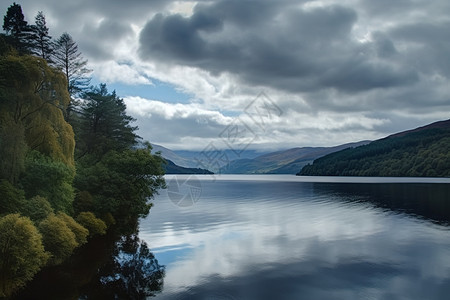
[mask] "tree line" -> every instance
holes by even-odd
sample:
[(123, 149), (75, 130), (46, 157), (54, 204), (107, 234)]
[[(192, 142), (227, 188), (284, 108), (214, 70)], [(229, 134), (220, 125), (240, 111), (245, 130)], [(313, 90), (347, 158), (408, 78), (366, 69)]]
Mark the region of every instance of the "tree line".
[(75, 250), (93, 237), (113, 228), (121, 232), (135, 230), (138, 218), (148, 215), (151, 204), (151, 199), (158, 189), (164, 187), (162, 159), (159, 155), (152, 154), (150, 143), (141, 143), (141, 139), (136, 133), (137, 127), (132, 126), (134, 119), (126, 114), (125, 102), (113, 92), (109, 92), (105, 84), (95, 87), (89, 86), (90, 78), (87, 63), (72, 38), (67, 32), (55, 40), (50, 37), (44, 14), (40, 11), (36, 16), (34, 25), (29, 25), (25, 19), (20, 4), (13, 3), (7, 10), (3, 24), (4, 33), (0, 34), (0, 297), (7, 297), (22, 287), (44, 266), (62, 264)]
[(315, 160), (313, 164), (305, 166), (298, 174), (308, 176), (361, 176), (414, 177), (450, 177), (450, 127), (445, 128), (429, 128), (404, 134), (397, 136), (392, 136), (375, 141), (369, 144), (355, 148), (350, 148), (337, 152), (328, 155)]

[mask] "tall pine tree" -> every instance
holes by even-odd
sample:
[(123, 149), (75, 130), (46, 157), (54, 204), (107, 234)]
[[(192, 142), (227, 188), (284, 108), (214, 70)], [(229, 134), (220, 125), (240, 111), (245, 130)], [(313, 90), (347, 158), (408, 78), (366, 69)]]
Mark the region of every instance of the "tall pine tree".
[(86, 154), (93, 154), (100, 157), (110, 150), (122, 151), (130, 148), (135, 145), (140, 137), (134, 133), (138, 128), (130, 125), (134, 120), (132, 117), (126, 114), (126, 106), (123, 100), (117, 96), (115, 92), (109, 93), (104, 83), (83, 94), (84, 101), (80, 116), (80, 127), (79, 141), (77, 141), (77, 145), (79, 156)]
[(66, 110), (65, 117), (67, 121), (70, 121), (72, 115), (77, 109), (79, 105), (76, 101), (76, 97), (88, 87), (90, 83), (90, 79), (89, 74), (93, 71), (87, 68), (87, 60), (83, 58), (81, 53), (78, 49), (78, 45), (76, 43), (68, 33), (64, 33), (59, 37), (55, 43), (55, 46), (53, 54), (53, 61), (57, 68), (58, 68), (66, 75), (68, 91), (71, 97), (70, 103)]
[(90, 80), (89, 74), (91, 73), (91, 70), (87, 68), (87, 60), (83, 58), (81, 53), (78, 48), (78, 46), (71, 36), (67, 33), (63, 33), (56, 41), (54, 55), (54, 62), (56, 65), (66, 76), (68, 84), (68, 91), (72, 97), (81, 92), (89, 86)]
[(14, 3), (8, 8), (6, 15), (4, 17), (3, 29), (6, 33), (9, 39), (9, 43), (13, 45), (21, 54), (28, 54), (30, 49), (29, 38), (32, 33), (32, 29), (25, 20), (22, 10), (21, 5)]
[(53, 50), (52, 39), (49, 33), (49, 28), (47, 27), (45, 17), (42, 11), (39, 11), (35, 18), (35, 24), (36, 25), (32, 26), (33, 32), (32, 46), (32, 50), (31, 50), (33, 54), (42, 58), (46, 60), (50, 63), (52, 62), (52, 54)]

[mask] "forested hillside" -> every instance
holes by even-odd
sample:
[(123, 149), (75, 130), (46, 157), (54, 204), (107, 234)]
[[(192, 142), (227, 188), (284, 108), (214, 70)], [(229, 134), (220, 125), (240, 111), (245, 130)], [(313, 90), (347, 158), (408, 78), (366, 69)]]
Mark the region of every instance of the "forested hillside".
[(5, 15), (3, 27), (5, 34), (0, 35), (0, 256), (0, 298), (9, 296), (26, 284), (41, 268), (60, 264), (69, 258), (75, 249), (86, 243), (94, 236), (103, 234), (110, 228), (122, 231), (135, 229), (138, 217), (147, 215), (151, 206), (150, 200), (158, 188), (164, 187), (162, 157), (152, 154), (150, 145), (143, 149), (133, 149), (139, 138), (135, 133), (136, 127), (131, 126), (133, 119), (126, 114), (124, 101), (113, 92), (109, 92), (103, 83), (98, 87), (88, 87), (89, 79), (86, 63), (70, 35), (66, 33), (54, 41), (49, 35), (43, 12), (37, 14), (34, 25), (30, 25), (25, 21), (20, 4), (12, 4)]
[(312, 165), (305, 166), (297, 175), (338, 176), (393, 176), (436, 177), (450, 177), (450, 120), (434, 123), (417, 129), (399, 133), (373, 142), (367, 145), (341, 151), (325, 156), (314, 161)]

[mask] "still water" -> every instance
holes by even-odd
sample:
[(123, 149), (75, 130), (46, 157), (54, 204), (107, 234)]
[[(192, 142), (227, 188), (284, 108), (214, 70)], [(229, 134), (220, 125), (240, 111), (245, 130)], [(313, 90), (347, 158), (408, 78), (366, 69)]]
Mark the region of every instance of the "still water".
[(450, 289), (450, 181), (446, 179), (364, 178), (334, 178), (282, 176), (224, 175), (183, 176), (173, 175), (166, 178), (169, 187), (157, 196), (149, 216), (140, 223), (139, 239), (145, 241), (160, 265), (166, 266), (162, 291), (156, 294), (156, 299), (449, 299)]

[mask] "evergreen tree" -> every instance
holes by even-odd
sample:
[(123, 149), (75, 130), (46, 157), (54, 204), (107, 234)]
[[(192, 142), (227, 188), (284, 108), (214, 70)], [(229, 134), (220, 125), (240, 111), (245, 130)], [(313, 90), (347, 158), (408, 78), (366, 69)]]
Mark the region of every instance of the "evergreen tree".
[(3, 29), (7, 35), (10, 39), (10, 43), (21, 53), (28, 53), (28, 41), (27, 37), (30, 33), (30, 27), (24, 17), (21, 6), (19, 4), (13, 3), (8, 9), (6, 14), (4, 17)]
[(49, 34), (49, 29), (46, 24), (45, 16), (44, 16), (43, 12), (39, 11), (35, 18), (35, 24), (32, 28), (34, 33), (33, 36), (33, 40), (31, 41), (32, 45), (32, 54), (39, 56), (51, 63), (53, 48), (51, 37)]
[(52, 57), (53, 64), (65, 74), (67, 82), (67, 86), (71, 99), (65, 113), (65, 117), (66, 121), (70, 121), (73, 113), (77, 111), (79, 104), (76, 98), (81, 93), (90, 85), (90, 78), (88, 75), (93, 71), (87, 68), (87, 60), (83, 58), (81, 53), (78, 49), (78, 46), (68, 33), (64, 33), (57, 40), (54, 45), (54, 49)]
[(126, 106), (122, 99), (118, 97), (115, 92), (109, 93), (104, 83), (99, 86), (91, 89), (91, 90), (83, 94), (84, 103), (81, 110), (81, 131), (79, 135), (79, 140), (78, 148), (80, 156), (87, 153), (96, 155), (100, 157), (107, 152), (111, 150), (123, 151), (130, 148), (136, 144), (139, 138), (134, 132), (137, 128), (130, 125), (135, 120), (126, 114)]
[(91, 70), (87, 68), (87, 60), (83, 58), (81, 52), (80, 52), (76, 43), (68, 33), (64, 33), (56, 40), (53, 57), (55, 65), (66, 75), (68, 86), (68, 90), (72, 98), (77, 95), (88, 87), (91, 79), (87, 75), (91, 73)]

